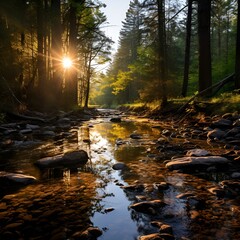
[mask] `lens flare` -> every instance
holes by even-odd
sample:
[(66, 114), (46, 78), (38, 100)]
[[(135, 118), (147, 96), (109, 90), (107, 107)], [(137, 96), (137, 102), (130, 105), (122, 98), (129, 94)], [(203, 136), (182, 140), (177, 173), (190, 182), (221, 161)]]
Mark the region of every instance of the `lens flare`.
[(68, 57), (64, 57), (62, 61), (63, 67), (67, 69), (72, 67), (73, 64), (71, 59)]

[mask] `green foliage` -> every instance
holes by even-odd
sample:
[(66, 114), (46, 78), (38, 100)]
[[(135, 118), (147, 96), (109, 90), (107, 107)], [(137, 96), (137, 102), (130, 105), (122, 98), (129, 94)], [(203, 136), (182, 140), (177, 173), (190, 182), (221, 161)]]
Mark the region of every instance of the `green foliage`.
[(6, 115), (4, 113), (0, 113), (0, 123), (4, 123)]
[(129, 72), (124, 72), (120, 70), (117, 75), (116, 77), (116, 81), (113, 82), (111, 86), (113, 87), (113, 94), (116, 95), (120, 92), (126, 90), (127, 86), (128, 86), (130, 81), (132, 81), (131, 73)]

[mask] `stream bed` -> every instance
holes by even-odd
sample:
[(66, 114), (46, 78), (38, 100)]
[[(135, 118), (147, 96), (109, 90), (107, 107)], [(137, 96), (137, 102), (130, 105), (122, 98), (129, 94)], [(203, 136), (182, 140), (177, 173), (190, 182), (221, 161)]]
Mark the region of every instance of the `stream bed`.
[[(240, 203), (238, 198), (222, 198), (213, 194), (208, 190), (217, 186), (220, 181), (229, 178), (222, 172), (214, 172), (203, 175), (196, 175), (166, 170), (165, 161), (170, 159), (170, 155), (163, 155), (155, 145), (165, 127), (147, 119), (128, 116), (122, 116), (119, 122), (110, 121), (112, 115), (103, 114), (99, 117), (86, 122), (80, 126), (71, 128), (64, 139), (47, 141), (29, 149), (28, 148), (14, 151), (0, 157), (0, 163), (1, 171), (15, 172), (28, 174), (38, 179), (36, 183), (17, 190), (7, 190), (1, 194), (0, 205), (0, 239), (83, 239), (116, 240), (134, 240), (146, 235), (158, 233), (162, 233), (162, 239), (197, 240), (205, 239), (234, 240), (240, 239)], [(84, 166), (76, 169), (49, 169), (43, 172), (38, 169), (34, 163), (44, 155), (54, 155), (72, 150), (77, 148), (84, 150), (88, 153), (89, 157), (88, 163)], [(221, 150), (222, 145), (208, 145), (206, 141), (196, 140), (188, 143), (184, 138), (172, 139), (168, 138), (168, 142), (181, 145), (187, 143), (189, 148), (199, 147), (216, 152)], [(156, 209), (150, 207), (147, 211), (136, 211), (132, 206), (141, 201), (160, 201), (164, 202), (164, 206)], [(97, 228), (102, 232), (90, 237), (88, 235), (84, 238), (83, 231), (93, 226)], [(141, 137), (130, 138), (130, 134), (140, 134)], [(170, 149), (175, 156), (179, 153)]]

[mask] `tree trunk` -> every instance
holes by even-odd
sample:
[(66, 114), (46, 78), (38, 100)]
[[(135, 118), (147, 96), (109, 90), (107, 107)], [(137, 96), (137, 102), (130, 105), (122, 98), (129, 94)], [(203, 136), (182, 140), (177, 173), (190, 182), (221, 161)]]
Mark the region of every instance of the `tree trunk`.
[(166, 88), (166, 77), (167, 73), (166, 68), (166, 40), (165, 21), (165, 1), (163, 0), (157, 0), (158, 10), (158, 48), (159, 46), (158, 53), (158, 58), (159, 84), (159, 92), (160, 98), (162, 101), (161, 105), (163, 106), (165, 105), (167, 101)]
[(85, 102), (84, 107), (87, 108), (88, 108), (89, 99), (90, 89), (90, 83), (91, 73), (91, 69), (88, 69), (88, 72), (86, 78), (87, 82), (86, 91)]
[(237, 25), (237, 31), (236, 48), (236, 52), (235, 69), (235, 88), (238, 89), (240, 88), (240, 0), (238, 0), (238, 8)]
[(183, 82), (182, 91), (182, 96), (185, 97), (186, 97), (187, 93), (189, 76), (190, 55), (191, 43), (191, 33), (192, 15), (192, 8), (193, 0), (189, 0), (188, 3), (188, 12), (187, 16), (186, 33), (185, 51), (184, 72)]
[(69, 56), (72, 60), (74, 64), (74, 67), (70, 69), (68, 79), (66, 79), (66, 96), (67, 100), (66, 105), (67, 108), (71, 108), (73, 106), (78, 104), (78, 84), (77, 67), (76, 63), (77, 59), (77, 18), (76, 13), (77, 15), (77, 10), (76, 6), (72, 3), (70, 3), (69, 14)]
[[(210, 44), (211, 40), (210, 34), (210, 30), (211, 8), (211, 0), (199, 0), (198, 3), (198, 22), (199, 54), (199, 92), (201, 92), (206, 89), (210, 87), (212, 85), (211, 60), (211, 48)], [(210, 92), (207, 92), (206, 95), (210, 95)]]
[(52, 67), (53, 71), (52, 73), (53, 78), (48, 91), (50, 91), (49, 98), (50, 104), (51, 104), (55, 107), (59, 107), (61, 106), (62, 84), (63, 79), (62, 76), (62, 67), (61, 63), (62, 57), (62, 37), (61, 16), (61, 9), (60, 0), (53, 0), (51, 4), (51, 20), (52, 18), (51, 27), (51, 51)]
[(46, 79), (45, 78), (45, 64), (44, 59), (45, 61), (44, 54), (44, 48), (43, 43), (44, 45), (44, 39), (43, 34), (44, 36), (43, 29), (43, 13), (44, 15), (43, 8), (43, 2), (42, 0), (38, 0), (37, 3), (37, 41), (38, 47), (37, 45), (38, 51), (37, 61), (38, 79), (38, 87), (41, 103), (44, 98), (43, 93), (44, 95), (44, 88)]

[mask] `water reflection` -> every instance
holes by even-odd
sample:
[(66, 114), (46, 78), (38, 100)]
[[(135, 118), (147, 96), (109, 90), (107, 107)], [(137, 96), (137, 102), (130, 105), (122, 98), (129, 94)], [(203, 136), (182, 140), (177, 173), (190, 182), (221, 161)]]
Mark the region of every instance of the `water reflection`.
[[(221, 176), (213, 173), (211, 181), (197, 176), (167, 171), (161, 161), (156, 161), (155, 154), (160, 154), (156, 148), (154, 141), (160, 137), (161, 128), (153, 128), (143, 121), (139, 122), (137, 120), (118, 123), (112, 123), (106, 119), (93, 121), (82, 126), (73, 128), (69, 137), (53, 141), (46, 142), (30, 151), (23, 151), (17, 154), (12, 154), (9, 165), (5, 166), (10, 171), (21, 170), (38, 177), (39, 182), (32, 186), (26, 187), (12, 196), (8, 196), (0, 202), (0, 216), (3, 229), (9, 224), (23, 222), (20, 232), (16, 239), (24, 236), (28, 239), (55, 239), (62, 234), (68, 239), (77, 231), (82, 231), (91, 225), (97, 226), (105, 232), (99, 239), (104, 240), (136, 239), (140, 235), (156, 232), (160, 230), (151, 225), (150, 221), (159, 221), (172, 226), (174, 236), (178, 239), (185, 237), (192, 239), (208, 239), (213, 232), (215, 239), (238, 239), (236, 234), (239, 225), (235, 222), (240, 219), (239, 203), (216, 199), (216, 197), (207, 192), (207, 189), (216, 186), (213, 180), (218, 181)], [(60, 154), (75, 148), (86, 150), (91, 159), (83, 168), (71, 169), (48, 169), (46, 178), (42, 179), (40, 174), (33, 163), (41, 157)], [(167, 203), (166, 207), (156, 210), (156, 214), (145, 214), (134, 211), (129, 206), (139, 201), (159, 199)], [(195, 204), (195, 198), (178, 198), (179, 195), (189, 191), (203, 201), (205, 208)], [(116, 171), (111, 168), (117, 162), (123, 162), (127, 167), (122, 170)], [(169, 188), (162, 190), (157, 189), (156, 184), (163, 182), (169, 183)], [(135, 140), (129, 137), (132, 132), (140, 133), (143, 138)], [(132, 191), (121, 188), (128, 185), (142, 186)], [(122, 139), (122, 143), (117, 145), (115, 139)], [(5, 230), (0, 230), (0, 239), (3, 234)], [(211, 230), (209, 224), (214, 224)], [(30, 228), (38, 230), (33, 232)]]

